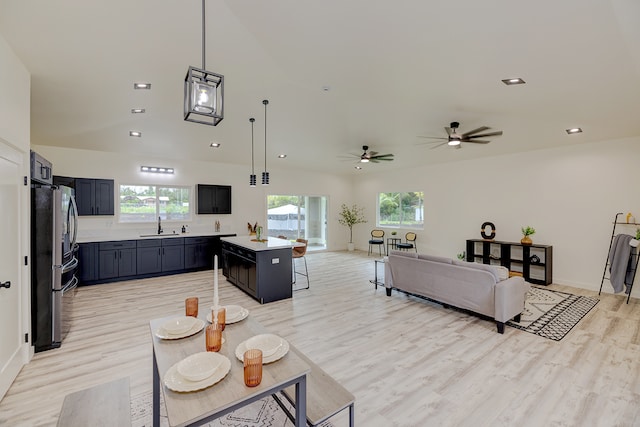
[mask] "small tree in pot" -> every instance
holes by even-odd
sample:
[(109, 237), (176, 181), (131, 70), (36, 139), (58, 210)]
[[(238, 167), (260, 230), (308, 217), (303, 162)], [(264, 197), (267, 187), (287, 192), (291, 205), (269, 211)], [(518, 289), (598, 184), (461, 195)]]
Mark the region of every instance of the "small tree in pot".
[(339, 224), (349, 227), (350, 233), (350, 238), (348, 247), (350, 251), (354, 249), (353, 238), (353, 226), (360, 223), (366, 223), (367, 221), (365, 218), (363, 213), (364, 209), (358, 207), (355, 203), (352, 207), (348, 207), (345, 203), (341, 205), (341, 210), (339, 214), (340, 218), (338, 220)]

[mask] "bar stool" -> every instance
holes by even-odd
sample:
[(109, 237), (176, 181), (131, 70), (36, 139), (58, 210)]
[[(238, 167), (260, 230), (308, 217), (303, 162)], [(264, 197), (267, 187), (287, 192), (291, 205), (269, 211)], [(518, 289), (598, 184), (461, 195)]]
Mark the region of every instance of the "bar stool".
[[(301, 275), (306, 277), (307, 283), (307, 288), (301, 288), (295, 289), (293, 290), (309, 289), (310, 285), (309, 278), (308, 269), (305, 255), (307, 250), (308, 240), (299, 238), (295, 241), (299, 243), (304, 243), (304, 246), (294, 246), (292, 249), (293, 276), (294, 279), (292, 284), (296, 285), (297, 275)], [(296, 259), (298, 259), (301, 258), (304, 260), (305, 268), (305, 273), (296, 270)]]

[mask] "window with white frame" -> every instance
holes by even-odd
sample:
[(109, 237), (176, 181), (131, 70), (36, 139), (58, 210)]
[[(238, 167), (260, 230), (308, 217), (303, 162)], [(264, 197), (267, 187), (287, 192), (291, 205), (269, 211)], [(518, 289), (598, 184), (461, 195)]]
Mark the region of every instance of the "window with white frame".
[(191, 206), (190, 202), (191, 188), (186, 187), (151, 185), (130, 185), (122, 184), (119, 190), (119, 222), (156, 222), (159, 216), (162, 220), (173, 221), (183, 221), (191, 219)]
[(378, 226), (414, 228), (422, 229), (424, 224), (424, 196), (423, 192), (387, 192), (385, 193), (379, 193), (378, 200)]

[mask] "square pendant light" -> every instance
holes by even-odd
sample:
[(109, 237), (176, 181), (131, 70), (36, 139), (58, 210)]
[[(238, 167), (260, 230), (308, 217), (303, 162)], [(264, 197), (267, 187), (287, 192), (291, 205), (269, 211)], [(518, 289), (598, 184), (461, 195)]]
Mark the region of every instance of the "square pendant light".
[(187, 74), (185, 78), (184, 91), (184, 120), (204, 124), (215, 126), (223, 119), (223, 84), (224, 78), (222, 75), (190, 66)]

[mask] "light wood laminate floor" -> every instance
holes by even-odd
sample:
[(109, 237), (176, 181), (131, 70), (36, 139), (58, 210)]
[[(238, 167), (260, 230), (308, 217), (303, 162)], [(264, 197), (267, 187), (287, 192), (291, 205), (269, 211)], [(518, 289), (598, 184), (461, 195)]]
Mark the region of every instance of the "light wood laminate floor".
[[(383, 288), (373, 289), (373, 259), (362, 252), (330, 252), (307, 254), (312, 288), (295, 292), (293, 299), (262, 306), (227, 282), (221, 283), (220, 298), (223, 304), (242, 304), (269, 330), (288, 339), (356, 396), (356, 422), (357, 426), (640, 426), (640, 302), (635, 298), (627, 305), (621, 295), (602, 294), (600, 303), (559, 343), (508, 327), (503, 335), (497, 334), (495, 323), (394, 291), (392, 297), (387, 297)], [(152, 368), (148, 321), (153, 318), (183, 313), (185, 296), (199, 296), (202, 310), (208, 309), (212, 301), (213, 275), (211, 271), (79, 288), (75, 301), (72, 330), (60, 349), (37, 354), (22, 371), (0, 404), (0, 426), (53, 426), (66, 394), (124, 376), (130, 376), (132, 396), (152, 389)], [(553, 289), (591, 296), (594, 292), (553, 285)], [(339, 418), (335, 425), (346, 425)]]

